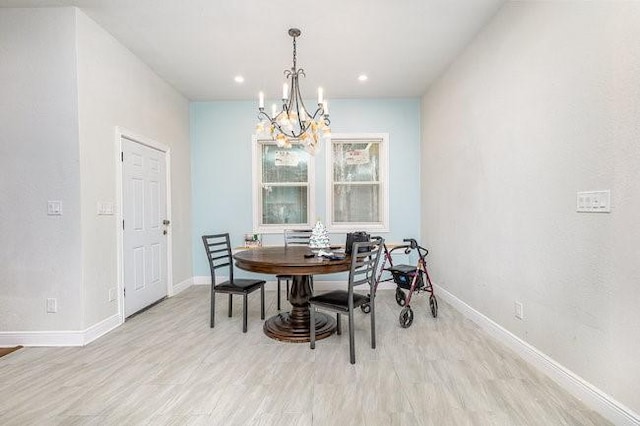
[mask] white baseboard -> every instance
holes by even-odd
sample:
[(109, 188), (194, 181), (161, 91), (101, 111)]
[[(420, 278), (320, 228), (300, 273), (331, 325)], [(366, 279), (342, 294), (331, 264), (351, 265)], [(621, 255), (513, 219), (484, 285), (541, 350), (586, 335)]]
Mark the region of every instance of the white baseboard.
[(194, 284), (194, 278), (189, 278), (177, 284), (173, 285), (168, 295), (170, 297), (174, 296), (185, 290), (190, 287)]
[(524, 341), (492, 320), (470, 306), (440, 286), (434, 285), (437, 295), (479, 326), (489, 334), (518, 354), (522, 358), (544, 373), (566, 390), (589, 407), (616, 425), (640, 425), (640, 416), (629, 408), (619, 402), (528, 343)]
[(117, 327), (121, 324), (121, 320), (120, 315), (116, 314), (84, 330), (72, 331), (36, 331), (14, 332), (0, 332), (0, 347), (10, 347), (19, 345), (26, 346), (48, 346), (52, 347), (67, 346), (83, 346), (95, 340)]
[(119, 314), (116, 314), (90, 327), (83, 332), (83, 346), (95, 340), (111, 331), (116, 328), (122, 324), (122, 320)]

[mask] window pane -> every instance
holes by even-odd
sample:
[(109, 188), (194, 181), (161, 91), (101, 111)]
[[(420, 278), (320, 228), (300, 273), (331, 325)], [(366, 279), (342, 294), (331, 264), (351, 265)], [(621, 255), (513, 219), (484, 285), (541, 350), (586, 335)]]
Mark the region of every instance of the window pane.
[(377, 223), (381, 221), (379, 209), (380, 185), (376, 184), (353, 185), (347, 184), (336, 184), (334, 187), (334, 198), (333, 223), (344, 222), (362, 222)]
[(262, 181), (264, 183), (289, 182), (307, 182), (308, 168), (308, 155), (300, 145), (294, 145), (289, 149), (279, 148), (275, 145), (269, 144), (262, 144), (262, 151), (263, 172)]
[(307, 187), (297, 186), (273, 186), (263, 185), (262, 193), (263, 211), (262, 224), (307, 224)]
[(380, 162), (379, 153), (379, 143), (359, 142), (357, 143), (336, 143), (333, 145), (334, 167), (334, 175), (333, 177), (335, 182), (377, 182), (379, 179), (379, 166)]

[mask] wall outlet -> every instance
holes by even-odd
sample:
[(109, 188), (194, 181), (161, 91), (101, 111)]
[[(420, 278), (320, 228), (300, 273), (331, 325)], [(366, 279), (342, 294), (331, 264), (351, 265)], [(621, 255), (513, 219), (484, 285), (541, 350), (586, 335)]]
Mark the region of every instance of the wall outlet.
[(516, 318), (522, 320), (524, 316), (523, 313), (523, 304), (520, 302), (516, 301), (514, 305), (514, 313)]
[(47, 298), (46, 301), (46, 312), (49, 313), (57, 313), (57, 299), (55, 298)]
[(109, 291), (109, 302), (116, 300), (116, 288), (110, 288)]

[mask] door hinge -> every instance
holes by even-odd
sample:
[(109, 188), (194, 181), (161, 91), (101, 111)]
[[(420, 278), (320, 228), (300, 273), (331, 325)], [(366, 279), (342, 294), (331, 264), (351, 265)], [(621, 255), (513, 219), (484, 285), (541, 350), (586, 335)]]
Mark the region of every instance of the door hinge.
[(124, 155), (122, 151), (121, 153), (121, 160), (123, 163), (124, 159)]
[(122, 228), (124, 231), (125, 227), (125, 222), (123, 219), (122, 224)]
[(125, 289), (124, 287), (123, 292), (124, 297), (126, 297), (126, 287)]

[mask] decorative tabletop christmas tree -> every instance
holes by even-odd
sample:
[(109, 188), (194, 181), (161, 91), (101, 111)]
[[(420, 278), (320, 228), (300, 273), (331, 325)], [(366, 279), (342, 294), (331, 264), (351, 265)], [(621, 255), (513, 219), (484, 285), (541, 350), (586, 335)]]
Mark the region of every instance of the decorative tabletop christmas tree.
[(317, 249), (328, 248), (330, 245), (329, 240), (328, 233), (324, 225), (318, 220), (312, 231), (309, 241), (309, 247), (313, 249)]

